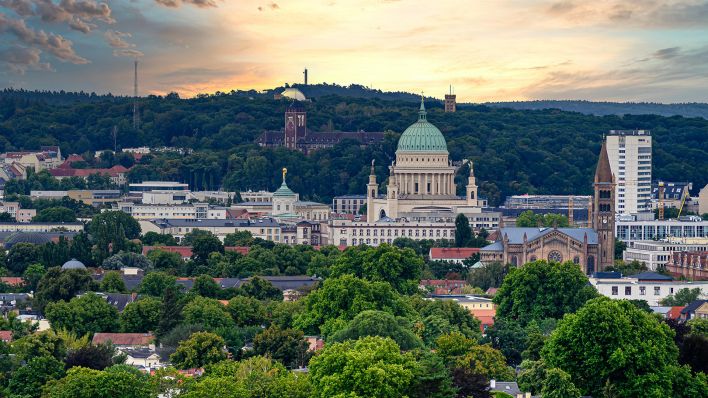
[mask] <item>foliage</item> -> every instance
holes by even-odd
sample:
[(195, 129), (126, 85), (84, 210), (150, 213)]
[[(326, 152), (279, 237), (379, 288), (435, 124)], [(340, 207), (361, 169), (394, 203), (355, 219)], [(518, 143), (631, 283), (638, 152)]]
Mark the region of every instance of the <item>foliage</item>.
[(182, 313), (185, 323), (190, 324), (197, 324), (201, 325), (207, 330), (212, 331), (221, 327), (234, 327), (234, 322), (227, 311), (225, 306), (215, 299), (201, 297), (197, 296), (184, 306)]
[(695, 288), (692, 289), (688, 288), (682, 288), (672, 295), (666, 297), (660, 301), (660, 304), (664, 306), (685, 306), (696, 300), (700, 297), (701, 293), (701, 288)]
[(152, 268), (152, 264), (148, 258), (140, 254), (126, 251), (122, 251), (105, 259), (102, 264), (102, 269), (115, 270), (119, 270), (123, 268), (138, 268), (144, 270), (149, 270)]
[(160, 315), (163, 303), (160, 299), (153, 297), (143, 297), (133, 302), (128, 304), (120, 315), (120, 328), (122, 332), (129, 333), (143, 333), (156, 330), (160, 319)]
[(253, 277), (251, 280), (241, 286), (241, 291), (248, 296), (260, 300), (275, 300), (277, 301), (282, 300), (282, 292), (265, 279), (257, 277)]
[(478, 340), (481, 336), (480, 327), (480, 321), (477, 319), (466, 309), (453, 300), (425, 300), (418, 297), (414, 297), (409, 300), (414, 308), (418, 312), (421, 322), (417, 322), (416, 328), (418, 333), (423, 339), (426, 344), (431, 345), (439, 335), (455, 331), (459, 332), (468, 337), (473, 338)]
[(59, 380), (49, 382), (44, 386), (42, 397), (47, 398), (151, 398), (152, 394), (148, 376), (131, 367), (124, 365), (115, 365), (102, 371), (80, 367), (75, 367), (68, 370), (66, 377)]
[(401, 317), (395, 317), (390, 313), (381, 311), (367, 310), (360, 313), (342, 329), (336, 332), (331, 336), (330, 340), (334, 342), (339, 342), (347, 340), (356, 340), (362, 337), (369, 336), (373, 336), (388, 337), (394, 340), (402, 350), (409, 350), (423, 347), (422, 341), (412, 331), (412, 326), (409, 321)]
[(408, 311), (403, 301), (387, 282), (371, 282), (348, 275), (337, 278), (330, 278), (324, 281), (320, 287), (305, 298), (305, 311), (295, 319), (295, 326), (309, 334), (319, 334), (328, 335), (339, 329), (361, 312), (367, 310), (379, 310), (389, 312), (395, 315), (405, 315)]
[(110, 255), (118, 253), (127, 248), (127, 240), (139, 238), (140, 232), (140, 227), (137, 221), (127, 214), (121, 211), (109, 211), (96, 214), (88, 225), (88, 230), (96, 247), (95, 257), (97, 262), (100, 263)]
[(172, 270), (177, 269), (183, 265), (183, 261), (180, 253), (170, 252), (163, 250), (155, 249), (157, 250), (152, 250), (147, 253), (147, 258), (153, 265), (156, 270)]
[(216, 283), (212, 277), (208, 275), (201, 275), (195, 278), (191, 291), (191, 292), (199, 295), (205, 297), (214, 298), (218, 297), (221, 290), (220, 286)]
[(5, 257), (5, 266), (15, 275), (22, 275), (29, 265), (36, 263), (40, 260), (40, 247), (34, 244), (28, 243), (17, 243), (12, 246)]
[(149, 231), (142, 235), (140, 239), (143, 245), (148, 246), (178, 246), (177, 242), (173, 236), (169, 234), (161, 234), (153, 231)]
[(454, 332), (441, 335), (436, 339), (435, 344), (439, 356), (449, 363), (454, 358), (462, 356), (471, 350), (478, 343), (473, 339), (471, 339), (458, 332)]
[(176, 277), (162, 272), (149, 272), (141, 281), (138, 291), (143, 294), (154, 296), (162, 296), (166, 288), (177, 287), (176, 281)]
[(560, 369), (554, 368), (546, 371), (546, 375), (541, 392), (544, 398), (579, 398), (581, 395), (580, 390), (572, 383), (570, 375)]
[(161, 308), (156, 333), (157, 337), (162, 337), (177, 325), (178, 325), (182, 318), (181, 313), (182, 313), (183, 303), (179, 297), (179, 291), (176, 285), (167, 286), (163, 291), (162, 307)]
[(506, 365), (506, 361), (502, 353), (488, 345), (475, 345), (466, 353), (455, 361), (455, 368), (466, 367), (470, 369), (472, 373), (481, 375), (488, 379), (507, 380), (513, 380), (515, 376), (513, 369)]
[(500, 287), (506, 275), (509, 271), (509, 267), (498, 262), (492, 262), (490, 263), (486, 263), (478, 268), (471, 269), (468, 273), (467, 280), (470, 285), (478, 287), (484, 291), (488, 290), (490, 288), (496, 288)]
[(45, 315), (52, 325), (53, 328), (61, 329), (65, 329), (80, 335), (97, 333), (98, 332), (112, 332), (117, 331), (119, 326), (118, 319), (118, 311), (111, 305), (102, 298), (92, 292), (85, 295), (71, 299), (68, 303), (64, 301), (50, 303), (46, 306)]
[(58, 267), (54, 267), (48, 269), (38, 284), (34, 299), (35, 306), (38, 310), (43, 311), (45, 306), (49, 303), (63, 300), (67, 301), (71, 299), (78, 293), (93, 290), (94, 282), (88, 270), (82, 269), (76, 269), (62, 270)]
[(595, 289), (588, 284), (588, 280), (576, 264), (569, 262), (560, 264), (550, 263), (542, 260), (526, 264), (520, 268), (512, 268), (506, 277), (494, 298), (494, 302), (498, 305), (497, 312), (497, 317), (513, 319), (524, 325), (533, 320), (540, 320), (546, 318), (560, 319), (565, 314), (574, 312), (584, 304), (587, 300), (597, 296)]
[(466, 247), (471, 241), (473, 237), (472, 229), (470, 227), (468, 218), (463, 214), (458, 214), (455, 220), (455, 247)]
[(541, 360), (537, 360), (533, 361), (529, 360), (525, 360), (520, 364), (521, 369), (518, 375), (517, 380), (520, 390), (530, 392), (533, 394), (539, 394), (543, 387), (546, 376), (546, 368), (545, 363)]
[(100, 289), (102, 292), (115, 293), (122, 293), (126, 291), (126, 288), (123, 279), (121, 275), (118, 271), (109, 271), (104, 274), (100, 284)]
[(331, 276), (336, 277), (348, 274), (375, 282), (387, 282), (400, 293), (412, 293), (417, 289), (424, 264), (423, 259), (410, 249), (400, 249), (395, 246), (384, 244), (377, 247), (360, 246), (347, 248), (342, 255), (338, 257), (331, 270)]
[(668, 367), (677, 363), (678, 350), (674, 343), (670, 328), (655, 318), (626, 301), (601, 297), (589, 301), (577, 313), (564, 316), (542, 351), (542, 358), (549, 368), (557, 367), (568, 373), (575, 384), (584, 395), (601, 396), (601, 391), (607, 382), (615, 388), (617, 396), (626, 397), (641, 395), (646, 396), (670, 396), (670, 387), (665, 384), (665, 377), (659, 377)]
[(316, 356), (311, 360), (309, 365), (311, 381), (314, 389), (314, 397), (331, 397), (335, 396), (393, 398), (403, 397), (410, 388), (417, 368), (416, 360), (409, 354), (402, 354), (394, 341), (388, 338), (376, 337), (366, 337), (355, 341), (349, 341), (328, 345)]
[(52, 207), (43, 209), (34, 216), (32, 220), (34, 222), (75, 222), (76, 218), (75, 214), (73, 210), (62, 206), (57, 207)]
[(66, 344), (57, 334), (50, 330), (44, 331), (25, 336), (18, 340), (13, 342), (12, 347), (12, 351), (20, 361), (27, 361), (35, 357), (40, 357), (51, 356), (60, 361), (64, 359), (66, 354)]
[(62, 362), (51, 356), (43, 356), (41, 357), (35, 357), (29, 360), (25, 365), (20, 367), (14, 371), (8, 385), (8, 389), (11, 393), (10, 397), (39, 397), (41, 392), (41, 388), (47, 381), (64, 377), (64, 366)]
[(99, 370), (103, 370), (113, 365), (113, 360), (115, 353), (114, 347), (108, 343), (95, 345), (89, 344), (69, 351), (65, 360), (66, 368), (81, 367)]
[(39, 282), (42, 278), (46, 272), (45, 268), (42, 264), (36, 263), (28, 266), (25, 270), (22, 276), (28, 289), (31, 291), (36, 291)]
[(635, 260), (631, 262), (627, 263), (621, 260), (615, 260), (614, 265), (606, 268), (606, 271), (611, 272), (618, 272), (625, 276), (629, 276), (641, 273), (648, 270), (648, 269), (644, 263)]
[(195, 332), (186, 340), (180, 342), (175, 353), (170, 356), (170, 360), (174, 365), (180, 369), (198, 368), (211, 363), (215, 363), (220, 361), (226, 359), (226, 353), (224, 349), (225, 341), (219, 336), (215, 334), (206, 332)]
[(704, 318), (693, 318), (686, 323), (690, 328), (690, 334), (695, 335), (701, 336), (708, 337), (708, 319)]
[[(224, 247), (219, 238), (214, 235), (210, 232), (206, 232), (197, 230), (188, 234), (192, 234), (195, 236), (185, 236), (185, 241), (190, 242), (191, 240), (192, 252), (192, 260), (198, 264), (206, 264), (210, 254), (216, 252), (224, 254)], [(201, 232), (198, 234), (195, 232)]]
[(262, 355), (279, 361), (289, 368), (304, 367), (308, 358), (307, 352), (310, 344), (304, 338), (304, 334), (300, 331), (292, 329), (282, 329), (274, 325), (272, 325), (255, 336), (253, 340), (253, 352), (257, 355)]
[(615, 260), (622, 260), (623, 258), (623, 254), (627, 247), (626, 243), (618, 239), (615, 239), (614, 256)]
[(253, 241), (253, 237), (250, 231), (238, 231), (234, 233), (227, 234), (224, 239), (224, 246), (228, 246), (232, 247), (237, 246), (250, 246)]
[(452, 384), (452, 378), (449, 371), (441, 357), (431, 352), (422, 351), (417, 359), (418, 365), (415, 370), (413, 381), (408, 394), (409, 398), (452, 398), (456, 396), (456, 390)]
[(523, 327), (517, 322), (511, 319), (503, 318), (500, 317), (495, 319), (494, 325), (487, 331), (487, 337), (490, 341), (493, 348), (500, 350), (506, 359), (509, 365), (514, 366), (520, 364), (522, 357), (522, 352), (527, 348), (527, 334)]
[(226, 308), (237, 326), (260, 326), (266, 319), (266, 310), (263, 304), (255, 298), (243, 296), (236, 296), (230, 300)]
[(474, 370), (466, 366), (454, 367), (451, 372), (453, 380), (453, 385), (458, 389), (456, 398), (466, 398), (470, 397), (479, 398), (491, 398), (489, 380), (484, 376), (474, 372)]
[(568, 217), (560, 214), (551, 213), (541, 214), (535, 214), (531, 209), (523, 212), (516, 218), (516, 227), (560, 227), (558, 228), (569, 227), (569, 222)]

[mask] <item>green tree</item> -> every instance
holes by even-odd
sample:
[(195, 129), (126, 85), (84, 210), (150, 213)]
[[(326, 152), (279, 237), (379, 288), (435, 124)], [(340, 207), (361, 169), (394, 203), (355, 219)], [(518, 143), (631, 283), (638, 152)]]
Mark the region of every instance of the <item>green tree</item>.
[(253, 241), (253, 237), (250, 231), (238, 231), (237, 232), (226, 235), (224, 241), (224, 246), (230, 246), (228, 247), (239, 246), (250, 246)]
[(125, 249), (129, 239), (135, 239), (139, 237), (140, 233), (140, 227), (137, 221), (127, 214), (121, 211), (108, 211), (97, 214), (88, 225), (88, 230), (96, 247), (96, 262), (101, 263), (108, 257)]
[(23, 274), (23, 278), (27, 286), (30, 291), (36, 291), (38, 285), (43, 276), (45, 275), (46, 271), (45, 267), (42, 264), (37, 263), (29, 265)]
[[(206, 264), (210, 254), (216, 252), (224, 254), (224, 247), (220, 240), (216, 236), (209, 232), (196, 235), (193, 239), (192, 248), (192, 260), (199, 264)], [(185, 235), (185, 240), (189, 239)]]
[(708, 319), (704, 318), (693, 318), (686, 323), (690, 328), (690, 334), (695, 335), (701, 336), (708, 337)]
[(691, 289), (687, 288), (682, 288), (672, 295), (666, 297), (660, 301), (660, 304), (666, 306), (685, 306), (698, 299), (701, 294), (701, 288), (695, 288)]
[(523, 212), (517, 217), (516, 224), (517, 227), (565, 227), (569, 227), (569, 221), (567, 217), (563, 215), (550, 213), (536, 215), (531, 209)]
[(56, 333), (50, 330), (46, 330), (23, 337), (12, 343), (12, 351), (20, 361), (29, 361), (31, 358), (51, 356), (60, 361), (64, 360), (66, 353), (66, 344)]
[(471, 269), (468, 273), (467, 280), (470, 285), (478, 287), (484, 291), (488, 290), (490, 288), (498, 288), (502, 283), (509, 270), (509, 267), (498, 262), (493, 262), (487, 263), (478, 268)]
[(477, 341), (467, 337), (459, 332), (454, 332), (441, 335), (435, 340), (435, 345), (437, 348), (437, 354), (447, 362), (449, 362), (454, 358), (462, 356), (471, 350), (475, 346), (477, 345)]
[(102, 280), (100, 284), (100, 288), (102, 292), (117, 293), (121, 293), (127, 290), (124, 283), (123, 279), (121, 275), (118, 271), (110, 271), (105, 273)]
[(126, 251), (122, 251), (105, 259), (102, 264), (102, 269), (119, 270), (126, 267), (137, 268), (147, 271), (152, 270), (152, 264), (148, 258), (140, 254)]
[(63, 300), (68, 301), (78, 293), (93, 290), (94, 282), (88, 270), (82, 269), (61, 270), (58, 266), (48, 269), (38, 284), (34, 299), (35, 306), (39, 311), (43, 311), (45, 306), (49, 303)]
[(241, 296), (236, 296), (230, 300), (226, 308), (237, 326), (260, 326), (266, 319), (266, 309), (260, 301), (251, 297)]
[(215, 299), (201, 297), (197, 296), (184, 306), (182, 313), (185, 323), (196, 325), (202, 325), (206, 330), (213, 331), (221, 327), (230, 328), (234, 327), (234, 322), (227, 311), (225, 306)]
[(47, 398), (149, 398), (153, 396), (148, 376), (129, 366), (123, 365), (115, 365), (102, 371), (80, 367), (75, 367), (68, 370), (66, 377), (47, 383), (43, 389), (42, 397)]
[(582, 395), (579, 389), (572, 383), (570, 375), (560, 369), (554, 368), (547, 371), (541, 392), (544, 398), (578, 398)]
[(622, 260), (623, 258), (623, 253), (626, 249), (627, 247), (626, 243), (618, 239), (615, 239), (614, 254), (615, 261), (616, 260)]
[(342, 329), (336, 332), (331, 336), (330, 340), (334, 342), (339, 342), (347, 340), (356, 340), (362, 337), (371, 336), (389, 337), (395, 341), (402, 350), (409, 350), (423, 347), (422, 341), (412, 331), (412, 326), (409, 321), (401, 317), (396, 318), (388, 312), (368, 310), (360, 313)]
[(164, 250), (155, 249), (157, 250), (151, 250), (147, 255), (148, 260), (152, 263), (154, 268), (157, 270), (175, 270), (179, 268), (183, 265), (182, 256), (178, 253), (172, 252), (168, 252)]
[(433, 353), (423, 351), (417, 360), (418, 364), (415, 371), (413, 381), (408, 394), (409, 398), (452, 398), (456, 397), (456, 390), (452, 384), (452, 379), (450, 373), (441, 357)]
[(489, 380), (484, 376), (474, 372), (474, 370), (467, 366), (453, 367), (451, 373), (453, 382), (453, 386), (457, 389), (457, 398), (464, 398), (471, 397), (478, 398), (492, 398), (490, 391)]
[(162, 306), (160, 312), (156, 333), (157, 337), (162, 337), (175, 327), (181, 321), (183, 304), (179, 297), (179, 290), (175, 284), (164, 288), (162, 299)]
[(173, 236), (169, 234), (162, 234), (150, 231), (139, 237), (143, 245), (150, 246), (162, 245), (163, 246), (178, 246), (177, 242)]
[(527, 333), (517, 321), (500, 317), (495, 319), (495, 323), (491, 328), (487, 330), (487, 337), (491, 343), (493, 348), (500, 350), (510, 365), (515, 366), (521, 363), (522, 353), (527, 347)]
[(336, 277), (348, 274), (375, 282), (387, 282), (401, 293), (414, 293), (419, 283), (424, 263), (423, 259), (412, 250), (408, 249), (402, 249), (386, 244), (375, 247), (361, 246), (348, 248), (342, 255), (338, 257), (331, 269), (331, 276)]
[(175, 353), (170, 356), (171, 361), (178, 369), (185, 369), (202, 367), (208, 364), (216, 363), (227, 358), (224, 348), (226, 342), (219, 336), (215, 334), (206, 332), (196, 332), (191, 335), (189, 339), (180, 342)]
[(61, 207), (52, 207), (43, 209), (37, 213), (37, 215), (33, 217), (32, 222), (76, 222), (76, 217), (74, 211), (68, 208), (59, 206)]
[(458, 214), (455, 220), (455, 247), (466, 247), (470, 243), (473, 238), (473, 233), (471, 227), (470, 227), (468, 218), (463, 214)]
[(306, 333), (328, 335), (343, 327), (359, 313), (366, 310), (379, 310), (389, 312), (395, 315), (406, 315), (410, 310), (387, 282), (371, 282), (348, 275), (337, 278), (330, 278), (324, 281), (320, 287), (305, 298), (305, 310), (295, 320), (294, 325)]
[(309, 343), (305, 339), (302, 331), (291, 329), (282, 329), (274, 325), (272, 325), (256, 335), (253, 341), (253, 352), (257, 355), (262, 355), (279, 361), (289, 368), (301, 367), (305, 365), (308, 358)]
[(127, 305), (120, 316), (120, 328), (122, 332), (133, 333), (143, 333), (157, 330), (163, 303), (160, 299), (153, 297), (144, 297)]
[(576, 264), (569, 262), (561, 264), (536, 261), (525, 265), (520, 268), (511, 268), (494, 298), (494, 302), (498, 305), (497, 312), (497, 317), (517, 320), (522, 326), (533, 320), (541, 320), (545, 318), (551, 318), (560, 319), (565, 314), (574, 312), (588, 300), (597, 296), (595, 289), (589, 285), (588, 280)]
[(218, 297), (221, 290), (220, 286), (216, 283), (212, 277), (208, 275), (199, 275), (194, 281), (191, 291), (192, 292), (201, 296), (205, 297), (214, 298)]
[(326, 346), (321, 352), (310, 361), (309, 372), (314, 389), (315, 397), (331, 397), (335, 396), (358, 397), (397, 398), (404, 396), (411, 387), (417, 368), (417, 364), (414, 358), (409, 354), (401, 354), (400, 349), (392, 339), (379, 337), (366, 337), (356, 341), (347, 341)]
[(50, 303), (46, 306), (45, 315), (50, 322), (53, 328), (60, 329), (65, 329), (80, 335), (97, 333), (98, 332), (113, 332), (118, 330), (118, 311), (102, 298), (92, 293), (87, 293), (85, 295), (71, 299), (68, 303), (64, 301)]
[(524, 360), (521, 364), (521, 369), (518, 375), (517, 379), (519, 387), (522, 391), (530, 392), (533, 394), (538, 395), (542, 390), (546, 376), (546, 372), (547, 370), (545, 364), (542, 360), (530, 361), (532, 360)]
[(36, 398), (40, 397), (42, 386), (50, 380), (61, 379), (64, 375), (64, 364), (52, 356), (41, 356), (32, 358), (25, 364), (16, 369), (12, 374), (8, 384), (8, 389), (11, 393), (9, 397)]
[(29, 265), (36, 263), (40, 260), (40, 251), (38, 246), (30, 243), (18, 243), (13, 245), (7, 253), (5, 260), (5, 266), (15, 275), (19, 276), (23, 274)]
[(282, 292), (274, 286), (271, 282), (259, 277), (254, 277), (240, 288), (245, 295), (261, 300), (274, 300), (278, 301), (282, 300)]
[(103, 370), (113, 365), (115, 355), (116, 351), (112, 344), (108, 343), (95, 345), (88, 344), (75, 349), (69, 350), (66, 357), (65, 362), (67, 368), (77, 367), (78, 366), (98, 370)]
[(141, 281), (138, 291), (143, 294), (159, 297), (163, 295), (165, 289), (174, 287), (178, 289), (176, 282), (176, 277), (162, 272), (149, 272)]
[(515, 376), (513, 369), (506, 365), (506, 361), (502, 353), (488, 345), (477, 345), (470, 348), (470, 350), (462, 356), (457, 358), (455, 363), (456, 367), (466, 367), (470, 369), (472, 373), (481, 375), (488, 379), (507, 380), (514, 380)]
[(600, 297), (587, 302), (577, 313), (566, 315), (559, 323), (557, 328), (546, 343), (542, 351), (542, 358), (549, 368), (558, 368), (568, 373), (581, 392), (586, 395), (601, 396), (603, 388), (609, 383), (614, 387), (617, 395), (621, 397), (640, 396), (671, 396), (670, 386), (663, 375), (667, 368), (677, 363), (678, 350), (673, 341), (673, 334), (668, 326), (626, 301)]

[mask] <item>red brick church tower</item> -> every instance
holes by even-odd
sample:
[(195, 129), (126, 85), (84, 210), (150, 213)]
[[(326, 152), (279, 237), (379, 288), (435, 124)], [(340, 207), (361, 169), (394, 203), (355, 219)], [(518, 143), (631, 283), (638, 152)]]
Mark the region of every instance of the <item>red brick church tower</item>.
[(285, 114), (284, 147), (291, 149), (297, 149), (297, 144), (299, 140), (307, 135), (306, 116), (306, 110), (296, 103), (292, 103), (286, 110)]
[(611, 170), (605, 142), (603, 141), (594, 179), (593, 218), (592, 216), (593, 228), (598, 233), (599, 253), (599, 258), (596, 270), (591, 270), (591, 264), (588, 264), (588, 272), (601, 271), (614, 264), (615, 226), (615, 180)]

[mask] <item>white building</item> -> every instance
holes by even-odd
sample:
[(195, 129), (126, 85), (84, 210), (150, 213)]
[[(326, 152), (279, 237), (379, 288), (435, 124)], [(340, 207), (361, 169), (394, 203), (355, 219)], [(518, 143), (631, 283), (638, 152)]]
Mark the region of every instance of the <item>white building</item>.
[(701, 220), (700, 217), (689, 216), (678, 220), (645, 220), (625, 219), (623, 216), (618, 218), (615, 225), (616, 233), (616, 238), (624, 242), (629, 246), (633, 242), (637, 241), (658, 240), (664, 239), (668, 237), (675, 238), (704, 238), (708, 237), (708, 221)]
[(165, 181), (147, 181), (140, 183), (133, 183), (129, 184), (129, 192), (132, 194), (142, 194), (143, 192), (160, 191), (182, 191), (189, 192), (189, 188), (188, 184), (175, 182)]
[(58, 231), (79, 232), (84, 231), (84, 224), (80, 222), (0, 222), (0, 232), (54, 232)]
[(156, 233), (173, 235), (178, 242), (188, 233), (198, 230), (202, 230), (211, 232), (223, 241), (227, 234), (234, 233), (240, 231), (247, 231), (251, 233), (254, 238), (258, 238), (279, 243), (281, 242), (281, 227), (274, 219), (239, 220), (190, 219), (157, 219), (149, 221), (140, 219), (139, 223), (143, 234), (151, 231)]
[(258, 191), (253, 191), (250, 190), (246, 191), (240, 192), (240, 196), (244, 202), (272, 202), (273, 193), (271, 192), (262, 190)]
[(680, 290), (686, 288), (690, 289), (697, 288), (701, 289), (701, 297), (705, 297), (708, 292), (708, 281), (699, 281), (695, 282), (681, 281), (674, 280), (670, 277), (652, 272), (646, 272), (641, 274), (628, 277), (621, 277), (616, 273), (598, 273), (589, 279), (590, 283), (604, 296), (614, 299), (641, 300), (645, 300), (651, 306), (659, 306), (660, 301), (670, 295), (674, 294)]
[(371, 246), (377, 246), (384, 243), (391, 243), (398, 237), (406, 237), (416, 240), (425, 240), (454, 239), (455, 233), (455, 224), (453, 219), (445, 222), (422, 221), (418, 222), (388, 219), (382, 219), (373, 223), (344, 220), (332, 220), (330, 229), (331, 239), (330, 244), (345, 246), (353, 246), (364, 244)]
[(130, 202), (121, 202), (116, 204), (114, 210), (120, 210), (130, 215), (137, 220), (166, 219), (204, 219), (225, 220), (227, 212), (225, 208), (210, 207), (207, 203), (162, 204), (137, 204)]
[(606, 138), (608, 155), (612, 172), (616, 179), (616, 212), (620, 214), (632, 214), (648, 210), (651, 197), (652, 155), (652, 139), (650, 130), (611, 130)]
[(665, 265), (670, 259), (671, 254), (675, 252), (694, 251), (708, 251), (708, 238), (669, 238), (656, 241), (651, 240), (647, 241), (634, 241), (629, 244), (623, 255), (623, 261), (628, 262), (637, 261), (646, 265), (649, 270), (656, 270), (658, 266)]

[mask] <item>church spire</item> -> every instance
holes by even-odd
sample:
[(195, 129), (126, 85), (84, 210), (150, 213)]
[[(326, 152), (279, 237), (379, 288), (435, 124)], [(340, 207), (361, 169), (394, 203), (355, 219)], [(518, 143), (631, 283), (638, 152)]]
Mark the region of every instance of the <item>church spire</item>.
[(596, 183), (602, 182), (607, 183), (613, 183), (614, 179), (611, 168), (607, 151), (606, 142), (607, 141), (603, 141), (599, 158), (596, 169), (595, 178)]
[(427, 114), (426, 109), (424, 103), (424, 97), (421, 93), (421, 102), (419, 112), (419, 120), (426, 120), (426, 116)]

